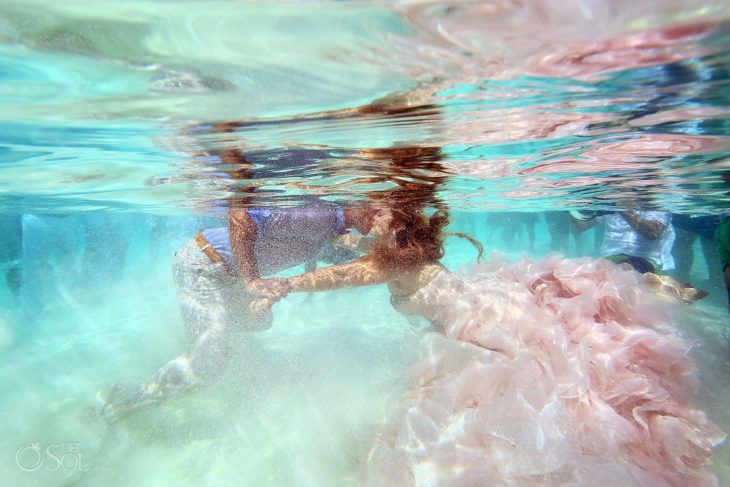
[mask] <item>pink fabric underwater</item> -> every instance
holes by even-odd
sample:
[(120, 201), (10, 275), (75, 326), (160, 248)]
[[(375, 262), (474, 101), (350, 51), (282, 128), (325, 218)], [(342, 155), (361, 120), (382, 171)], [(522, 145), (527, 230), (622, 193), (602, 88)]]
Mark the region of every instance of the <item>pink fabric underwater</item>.
[(713, 447), (724, 439), (724, 434), (690, 403), (697, 384), (688, 354), (692, 344), (678, 337), (672, 324), (672, 304), (641, 285), (642, 276), (600, 259), (565, 259), (555, 254), (538, 261), (524, 259), (511, 264), (498, 257), (462, 276), (443, 270), (431, 283), (398, 306), (403, 313), (426, 316), (441, 332), (422, 335), (415, 346), (419, 353), (408, 392), (395, 407), (373, 445), (364, 474), (366, 486), (599, 486), (717, 486), (717, 479), (705, 469)]

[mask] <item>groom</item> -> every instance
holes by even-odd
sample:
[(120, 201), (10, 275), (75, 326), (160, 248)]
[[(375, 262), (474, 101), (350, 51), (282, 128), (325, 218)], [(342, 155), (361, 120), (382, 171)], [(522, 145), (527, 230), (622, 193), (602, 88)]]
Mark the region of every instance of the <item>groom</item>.
[(233, 336), (241, 332), (266, 330), (271, 326), (270, 306), (252, 311), (251, 303), (261, 295), (286, 294), (286, 280), (265, 277), (283, 270), (314, 261), (351, 228), (365, 235), (371, 231), (375, 211), (365, 206), (344, 207), (316, 200), (294, 208), (230, 209), (227, 227), (202, 230), (175, 254), (173, 269), (183, 321), (191, 341), (189, 350), (166, 364), (141, 385), (129, 387), (117, 385), (99, 393), (97, 398), (98, 414), (110, 424), (132, 413), (161, 403), (212, 382), (222, 374), (229, 357), (229, 347)]

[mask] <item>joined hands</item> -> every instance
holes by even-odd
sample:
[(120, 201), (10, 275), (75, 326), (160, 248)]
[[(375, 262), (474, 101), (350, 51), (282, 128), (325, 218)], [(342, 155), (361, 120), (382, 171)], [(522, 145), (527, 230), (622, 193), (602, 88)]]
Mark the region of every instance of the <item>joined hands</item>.
[(274, 304), (287, 295), (291, 289), (291, 285), (288, 279), (276, 278), (262, 279), (247, 283), (247, 289), (255, 296), (249, 306), (252, 313), (258, 314), (268, 312)]

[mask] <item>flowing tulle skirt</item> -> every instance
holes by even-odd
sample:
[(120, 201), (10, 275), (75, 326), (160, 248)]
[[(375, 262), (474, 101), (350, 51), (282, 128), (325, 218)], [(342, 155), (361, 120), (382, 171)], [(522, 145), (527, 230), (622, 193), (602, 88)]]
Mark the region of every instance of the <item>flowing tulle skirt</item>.
[(420, 336), (414, 345), (418, 354), (408, 394), (396, 401), (372, 448), (365, 471), (365, 486), (601, 486), (694, 486), (717, 485), (717, 479), (705, 469), (713, 447), (725, 437), (691, 402), (697, 385), (688, 353), (693, 344), (677, 336), (672, 320), (674, 305), (648, 289), (637, 272), (624, 270), (606, 260), (568, 259), (553, 255), (539, 261), (524, 260), (511, 264), (498, 258), (461, 276), (445, 271), (403, 305), (405, 312), (423, 314), (439, 327), (439, 331)]

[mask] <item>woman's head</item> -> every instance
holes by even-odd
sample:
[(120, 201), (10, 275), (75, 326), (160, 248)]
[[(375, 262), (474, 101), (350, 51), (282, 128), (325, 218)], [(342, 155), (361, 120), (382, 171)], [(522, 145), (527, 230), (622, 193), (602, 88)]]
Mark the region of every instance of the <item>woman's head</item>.
[(350, 205), (344, 210), (345, 228), (353, 228), (364, 235), (370, 234), (372, 230), (378, 211), (369, 204)]
[(363, 152), (369, 159), (382, 165), (382, 181), (390, 183), (394, 187), (371, 194), (372, 206), (380, 210), (380, 217), (376, 218), (374, 233), (379, 236), (379, 241), (374, 250), (373, 256), (381, 267), (391, 269), (400, 269), (439, 261), (443, 256), (443, 229), (448, 223), (448, 215), (443, 204), (438, 199), (438, 192), (447, 175), (441, 162), (442, 154), (439, 147), (399, 146), (385, 149), (369, 149)]
[(401, 269), (439, 261), (443, 256), (443, 229), (448, 223), (448, 214), (443, 210), (438, 210), (430, 215), (426, 214), (423, 208), (415, 206), (403, 206), (391, 209), (391, 212), (388, 231), (375, 248), (374, 253), (375, 259), (381, 267), (389, 269)]

